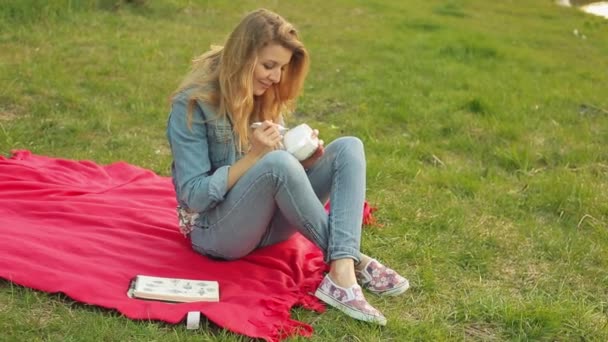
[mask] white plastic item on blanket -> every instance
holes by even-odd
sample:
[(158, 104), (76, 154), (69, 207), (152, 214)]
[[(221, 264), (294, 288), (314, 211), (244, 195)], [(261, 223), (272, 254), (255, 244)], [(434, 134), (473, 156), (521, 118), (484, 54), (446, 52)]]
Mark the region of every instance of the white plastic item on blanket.
[(312, 136), (313, 131), (311, 127), (304, 123), (290, 129), (284, 134), (283, 143), (287, 151), (296, 157), (300, 162), (308, 158), (317, 150), (319, 143), (318, 138)]
[(200, 325), (201, 313), (200, 311), (189, 311), (187, 315), (187, 321), (186, 319), (187, 329), (190, 330), (194, 330), (199, 329)]

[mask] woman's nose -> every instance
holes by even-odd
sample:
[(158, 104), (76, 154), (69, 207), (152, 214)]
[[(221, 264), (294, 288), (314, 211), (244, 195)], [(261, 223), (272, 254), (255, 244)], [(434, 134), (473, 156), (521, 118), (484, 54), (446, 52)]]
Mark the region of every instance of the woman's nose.
[(277, 83), (280, 81), (281, 77), (281, 69), (274, 69), (270, 74), (269, 78), (272, 82)]

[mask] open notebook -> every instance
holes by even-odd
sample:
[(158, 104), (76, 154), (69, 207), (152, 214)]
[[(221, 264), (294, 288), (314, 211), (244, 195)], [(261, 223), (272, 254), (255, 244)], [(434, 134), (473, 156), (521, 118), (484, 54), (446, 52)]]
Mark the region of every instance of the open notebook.
[(219, 285), (217, 281), (197, 280), (158, 277), (142, 275), (138, 275), (132, 281), (128, 293), (129, 297), (142, 299), (175, 302), (194, 302), (198, 301), (219, 302)]

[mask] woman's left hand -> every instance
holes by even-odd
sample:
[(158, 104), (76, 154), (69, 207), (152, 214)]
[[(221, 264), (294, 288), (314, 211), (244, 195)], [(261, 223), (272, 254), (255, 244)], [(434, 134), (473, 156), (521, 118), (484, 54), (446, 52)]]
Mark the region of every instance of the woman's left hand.
[[(308, 169), (312, 167), (324, 153), (324, 141), (319, 139), (318, 147), (316, 151), (308, 158), (302, 161), (301, 162), (301, 163), (305, 169)], [(313, 129), (312, 137), (318, 139), (319, 132), (317, 129)]]

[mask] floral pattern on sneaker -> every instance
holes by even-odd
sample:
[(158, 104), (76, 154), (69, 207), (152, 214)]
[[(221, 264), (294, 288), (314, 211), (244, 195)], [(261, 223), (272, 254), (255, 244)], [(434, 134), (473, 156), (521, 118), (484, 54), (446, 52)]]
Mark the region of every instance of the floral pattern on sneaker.
[(355, 284), (347, 289), (336, 285), (327, 274), (317, 289), (317, 293), (320, 292), (326, 296), (330, 297), (329, 301), (317, 296), (318, 297), (328, 304), (346, 313), (350, 316), (354, 318), (370, 322), (376, 322), (382, 324), (386, 324), (386, 319), (381, 312), (376, 309), (367, 302), (359, 285)]
[(383, 294), (390, 295), (400, 294), (409, 288), (409, 284), (408, 280), (401, 276), (393, 270), (383, 265), (373, 258), (368, 263), (363, 270), (356, 270), (357, 279), (363, 287), (367, 288), (371, 292), (381, 295)]

